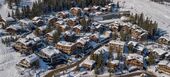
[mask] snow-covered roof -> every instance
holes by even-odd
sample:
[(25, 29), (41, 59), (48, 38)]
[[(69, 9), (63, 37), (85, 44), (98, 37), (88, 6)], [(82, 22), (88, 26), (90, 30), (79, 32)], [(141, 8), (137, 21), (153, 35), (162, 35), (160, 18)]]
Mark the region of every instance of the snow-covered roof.
[(103, 7), (99, 10), (107, 10), (107, 8), (105, 7)]
[(48, 33), (47, 34), (47, 35), (52, 36), (54, 36), (52, 35), (58, 31), (54, 30)]
[(89, 10), (91, 8), (86, 7), (82, 10)]
[(108, 48), (109, 47), (103, 46), (101, 47), (94, 52), (94, 54), (102, 54), (100, 53), (104, 54), (104, 53), (109, 51)]
[(47, 25), (42, 26), (38, 27), (39, 30), (44, 31), (47, 27)]
[(60, 41), (56, 44), (58, 45), (70, 47), (76, 44), (72, 42), (62, 41)]
[(96, 62), (93, 60), (86, 60), (82, 63), (84, 64), (91, 65), (91, 66)]
[(84, 45), (90, 40), (89, 37), (81, 37), (83, 38), (79, 38), (76, 42), (78, 43), (78, 42)]
[(31, 39), (35, 41), (36, 42), (42, 40), (33, 33), (31, 33), (27, 35), (26, 38), (27, 39)]
[(81, 8), (77, 7), (73, 7), (69, 10), (74, 10), (72, 9), (79, 10), (80, 9), (81, 11)]
[(66, 15), (70, 13), (71, 12), (66, 11), (62, 11), (57, 14), (61, 14), (60, 13), (65, 15), (66, 13)]
[(166, 60), (162, 60), (157, 64), (160, 65), (167, 65), (169, 62)]
[(125, 44), (126, 43), (122, 41), (112, 40), (108, 43), (113, 44), (124, 46)]
[(56, 54), (60, 53), (60, 51), (55, 48), (51, 46), (49, 46), (47, 47), (42, 49), (41, 52), (42, 52), (50, 57)]
[(135, 41), (130, 41), (129, 40), (128, 45), (132, 44), (133, 46), (137, 46), (139, 43)]
[(119, 24), (122, 26), (125, 26), (132, 27), (132, 23), (128, 22), (125, 23), (123, 22)]
[(26, 46), (31, 44), (35, 44), (36, 42), (33, 40), (28, 39), (24, 38), (20, 38), (16, 41), (23, 44)]
[(67, 20), (76, 21), (77, 17), (72, 17)]
[(123, 16), (120, 18), (122, 21), (126, 21), (129, 20), (129, 17)]
[(70, 36), (75, 35), (75, 32), (70, 30), (68, 31), (66, 31), (65, 34), (66, 35)]
[(143, 51), (145, 48), (145, 46), (141, 44), (139, 45), (135, 48), (139, 51)]
[(37, 55), (33, 54), (32, 54), (28, 56), (24, 59), (30, 63), (37, 61), (39, 59)]
[(127, 56), (127, 60), (133, 60), (133, 59), (137, 60), (142, 63), (143, 63), (143, 56), (138, 54), (130, 54)]
[(10, 25), (10, 26), (5, 29), (7, 29), (20, 30), (21, 28), (22, 27), (18, 24), (13, 24), (15, 25)]
[(31, 20), (36, 21), (42, 18), (35, 16), (37, 17), (35, 17)]
[(82, 28), (82, 26), (81, 25), (77, 25), (72, 28), (77, 28), (81, 30)]
[(165, 40), (170, 41), (170, 36), (168, 35), (164, 35), (159, 38), (160, 39), (167, 39)]
[(12, 17), (7, 17), (2, 19), (7, 22), (11, 22), (12, 20), (12, 22), (16, 20)]
[(110, 63), (118, 65), (119, 64), (119, 60), (112, 60)]
[(91, 8), (96, 10), (101, 7), (99, 6), (94, 6)]
[(64, 24), (64, 21), (60, 20), (60, 21), (55, 22), (59, 24), (61, 25)]
[(158, 55), (162, 55), (168, 52), (160, 48), (156, 48), (152, 50), (154, 51), (152, 52), (156, 52)]
[(23, 19), (19, 20), (20, 22), (25, 24), (28, 25), (32, 24), (33, 22), (29, 19)]

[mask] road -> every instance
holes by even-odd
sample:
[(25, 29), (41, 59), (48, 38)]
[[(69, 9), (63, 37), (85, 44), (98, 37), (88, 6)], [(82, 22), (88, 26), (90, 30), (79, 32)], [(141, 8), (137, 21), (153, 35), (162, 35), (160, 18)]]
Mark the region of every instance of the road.
[(99, 48), (110, 41), (112, 39), (108, 39), (103, 42), (99, 44), (101, 45), (98, 45), (98, 47), (96, 47), (96, 48), (92, 50), (91, 54), (88, 55), (83, 58), (79, 61), (75, 63), (71, 64), (67, 66), (62, 66), (64, 67), (57, 68), (47, 73), (44, 77), (51, 77), (58, 73), (66, 70), (74, 67), (80, 64), (88, 57), (92, 54)]

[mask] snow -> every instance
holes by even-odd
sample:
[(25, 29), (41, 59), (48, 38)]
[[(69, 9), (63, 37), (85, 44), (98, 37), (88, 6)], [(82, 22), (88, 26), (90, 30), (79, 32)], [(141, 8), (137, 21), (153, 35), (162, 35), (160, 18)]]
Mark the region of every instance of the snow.
[[(10, 13), (11, 11), (12, 10), (8, 8), (8, 4), (5, 4), (5, 0), (0, 0), (0, 14), (3, 18), (7, 17), (9, 11)], [(21, 4), (25, 5), (23, 6), (27, 5), (32, 6), (33, 2), (38, 1), (39, 0), (22, 0), (22, 3)], [(2, 6), (1, 7), (1, 5), (2, 5)]]
[(2, 44), (0, 40), (0, 73), (1, 77), (20, 77), (19, 72), (18, 74), (16, 67), (15, 69), (15, 65), (21, 58), (20, 54), (16, 52), (13, 52), (15, 51), (11, 49), (13, 48), (4, 47), (6, 46)]
[(56, 54), (59, 54), (61, 52), (53, 47), (49, 46), (45, 48), (41, 50), (41, 51), (50, 57), (51, 57)]
[(83, 64), (86, 64), (91, 66), (96, 62), (93, 60), (85, 60)]
[(144, 15), (145, 15), (153, 20), (158, 22), (158, 27), (163, 30), (166, 31), (167, 31), (167, 32), (170, 36), (170, 21), (169, 23), (170, 19), (170, 9), (169, 11), (170, 6), (168, 6), (164, 5), (149, 1), (150, 0), (114, 0), (115, 2), (120, 1), (120, 5), (125, 9), (127, 9), (131, 11), (133, 13), (144, 13)]
[(160, 48), (156, 48), (152, 51), (155, 52), (159, 55), (162, 55), (168, 52)]
[(130, 60), (135, 59), (141, 62), (142, 64), (143, 62), (143, 56), (136, 54), (129, 54), (127, 58), (127, 60)]

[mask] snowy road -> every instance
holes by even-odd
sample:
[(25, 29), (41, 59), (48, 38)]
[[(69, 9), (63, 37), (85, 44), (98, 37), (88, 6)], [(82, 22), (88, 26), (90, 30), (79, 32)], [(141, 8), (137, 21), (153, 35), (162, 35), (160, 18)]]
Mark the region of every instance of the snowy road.
[(153, 20), (158, 22), (159, 26), (158, 27), (163, 30), (166, 30), (169, 35), (170, 35), (170, 6), (168, 6), (164, 5), (149, 1), (150, 0), (113, 0), (116, 1), (120, 1), (121, 3), (120, 2), (121, 6), (122, 6), (127, 9), (128, 9), (134, 13), (143, 13), (147, 16)]

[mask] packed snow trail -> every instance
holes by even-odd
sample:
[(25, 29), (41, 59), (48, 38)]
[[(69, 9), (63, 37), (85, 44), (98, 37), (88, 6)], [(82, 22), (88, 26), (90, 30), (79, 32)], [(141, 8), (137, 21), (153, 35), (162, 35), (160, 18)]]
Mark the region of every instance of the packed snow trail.
[(158, 27), (163, 30), (166, 31), (167, 31), (167, 32), (170, 36), (170, 6), (165, 6), (167, 5), (160, 4), (153, 2), (152, 2), (149, 0), (113, 0), (117, 2), (118, 1), (119, 1), (121, 6), (126, 9), (128, 9), (133, 13), (143, 13), (148, 17), (155, 21), (157, 21), (159, 26)]

